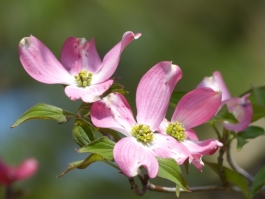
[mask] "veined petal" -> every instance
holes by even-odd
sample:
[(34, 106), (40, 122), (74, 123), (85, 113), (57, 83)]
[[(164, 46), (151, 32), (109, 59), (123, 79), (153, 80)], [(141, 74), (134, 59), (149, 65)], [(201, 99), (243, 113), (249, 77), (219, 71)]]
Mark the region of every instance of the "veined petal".
[(72, 100), (76, 100), (81, 98), (84, 102), (91, 103), (101, 99), (100, 96), (106, 91), (107, 91), (112, 84), (113, 82), (113, 80), (108, 80), (108, 81), (98, 84), (85, 87), (69, 86), (66, 87), (65, 90), (66, 95)]
[(207, 121), (215, 115), (220, 106), (221, 102), (221, 92), (218, 92), (214, 91), (210, 88), (209, 88), (203, 87), (205, 88), (198, 88), (188, 93), (184, 96), (182, 98), (177, 105), (177, 106), (172, 117), (172, 122), (177, 121), (183, 124), (185, 128), (186, 129), (190, 129), (203, 123)]
[(224, 127), (229, 130), (236, 132), (239, 132), (245, 130), (249, 125), (251, 123), (253, 112), (252, 106), (248, 98), (250, 95), (251, 94), (247, 94), (240, 98), (238, 97), (229, 99), (223, 102), (226, 104), (229, 112), (233, 114), (238, 121), (238, 123), (234, 124), (230, 123), (226, 121), (224, 123)]
[(199, 140), (198, 137), (196, 133), (193, 129), (187, 129), (189, 130), (185, 130), (185, 134), (186, 134), (188, 139), (194, 140), (198, 141)]
[(52, 84), (63, 84), (70, 85), (74, 83), (74, 79), (67, 71), (57, 59), (53, 54), (43, 43), (33, 36), (29, 36), (31, 37), (26, 37), (21, 40), (19, 44), (19, 50), (20, 60), (24, 68), (31, 77), (43, 83)]
[(157, 64), (153, 67), (143, 76), (138, 85), (136, 96), (137, 115), (137, 119), (138, 123), (146, 124), (150, 125), (151, 130), (156, 131), (165, 116), (168, 106), (171, 95), (177, 82), (181, 79), (182, 75), (182, 71), (177, 65), (173, 65), (172, 62), (164, 61)]
[(101, 66), (101, 60), (99, 56), (95, 46), (94, 39), (93, 39), (89, 42), (87, 42), (85, 38), (81, 38), (69, 37), (65, 42), (62, 48), (61, 57), (61, 62), (66, 69), (66, 70), (70, 72), (70, 74), (74, 75), (78, 74), (80, 70), (85, 69), (93, 73)]
[(200, 141), (188, 139), (185, 140), (181, 143), (186, 146), (192, 155), (194, 154), (207, 155), (211, 155), (215, 153), (218, 149), (220, 147), (224, 145), (220, 142), (216, 140), (212, 139), (204, 140), (205, 141)]
[(28, 178), (34, 174), (37, 170), (38, 166), (38, 162), (33, 158), (28, 158), (30, 159), (27, 159), (19, 165), (16, 169), (16, 173), (15, 178), (16, 180), (20, 180)]
[(192, 156), (192, 163), (201, 172), (204, 165), (204, 164), (202, 160), (202, 156), (207, 155), (211, 155), (215, 153), (218, 149), (219, 147), (223, 146), (223, 144), (216, 140), (212, 139), (210, 139), (202, 141), (187, 139), (181, 143), (186, 146), (190, 152)]
[(222, 93), (222, 101), (223, 101), (227, 99), (231, 98), (231, 96), (226, 86), (224, 81), (223, 80), (221, 73), (219, 71), (215, 71), (211, 77), (205, 77), (201, 83), (196, 87), (198, 88), (205, 87), (209, 87), (213, 89), (215, 91), (221, 91)]
[(127, 138), (123, 138), (115, 144), (114, 150), (113, 153), (115, 162), (116, 162), (121, 170), (126, 176), (131, 177), (138, 175), (138, 169), (142, 166), (147, 169), (148, 175), (151, 178), (155, 178), (157, 175), (159, 167), (158, 163), (155, 157), (148, 147), (139, 142), (133, 137), (125, 137)]
[(134, 119), (133, 114), (129, 105), (124, 96), (118, 93), (112, 93), (107, 96), (101, 100), (97, 101), (92, 105), (90, 113), (93, 124), (98, 127), (105, 128), (109, 128), (120, 132), (127, 136), (131, 136), (131, 129), (136, 123)]
[(123, 36), (121, 41), (117, 44), (107, 53), (103, 59), (102, 65), (101, 66), (93, 75), (92, 84), (100, 83), (101, 82), (105, 81), (111, 77), (114, 73), (118, 65), (120, 58), (121, 54), (125, 48), (132, 40), (137, 39), (142, 35), (140, 33), (134, 34), (133, 32), (127, 31), (129, 32), (125, 32)]
[(175, 159), (178, 164), (181, 165), (187, 158), (192, 159), (192, 157), (189, 151), (182, 143), (177, 141), (172, 137), (171, 136), (157, 133), (154, 134), (154, 139), (151, 146), (150, 147), (155, 155), (156, 156), (164, 158), (171, 158)]

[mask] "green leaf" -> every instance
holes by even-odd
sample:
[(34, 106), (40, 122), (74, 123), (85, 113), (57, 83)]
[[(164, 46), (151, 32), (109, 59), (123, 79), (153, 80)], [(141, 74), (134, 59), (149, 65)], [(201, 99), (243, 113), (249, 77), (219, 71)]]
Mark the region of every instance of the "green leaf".
[[(229, 182), (237, 186), (241, 189), (243, 193), (246, 197), (247, 198), (249, 198), (248, 183), (248, 181), (240, 174), (228, 168), (224, 167), (224, 171), (225, 177), (227, 180)], [(208, 166), (219, 175), (219, 165), (215, 163), (209, 163), (205, 162)]]
[(176, 194), (177, 198), (178, 198), (180, 194), (180, 190), (181, 191), (179, 186), (176, 185)]
[[(186, 182), (183, 176), (179, 167), (179, 166), (174, 159), (170, 158), (164, 158), (156, 157), (158, 161), (159, 165), (159, 169), (158, 176), (164, 178), (168, 179), (176, 183), (176, 185), (186, 191), (190, 191)], [(176, 193), (178, 196), (178, 189), (176, 189)]]
[(265, 87), (263, 86), (261, 87), (252, 87), (252, 95), (254, 96), (255, 100), (254, 104), (258, 104), (264, 107), (265, 105)]
[(171, 96), (170, 103), (171, 106), (176, 107), (176, 106), (180, 100), (187, 92), (173, 92)]
[(234, 135), (237, 139), (237, 150), (240, 151), (245, 144), (248, 143), (247, 139), (252, 139), (257, 137), (261, 135), (265, 135), (265, 132), (263, 128), (255, 126), (249, 126), (248, 128), (241, 132), (234, 134)]
[(74, 139), (79, 146), (82, 147), (88, 145), (90, 142), (95, 140), (95, 135), (94, 128), (88, 123), (82, 119), (77, 119), (76, 118), (75, 123), (73, 130), (73, 135)]
[(213, 118), (209, 121), (207, 122), (210, 123), (218, 121), (227, 121), (231, 123), (238, 123), (237, 119), (235, 117), (232, 113), (229, 113), (226, 105), (224, 105)]
[(190, 173), (189, 172), (189, 166), (190, 164), (188, 159), (186, 159), (183, 164), (185, 169), (186, 174)]
[(265, 117), (265, 107), (259, 105), (253, 104), (252, 105), (253, 111), (252, 120), (251, 122), (257, 121), (258, 120), (264, 117)]
[(57, 177), (60, 177), (64, 175), (70, 171), (77, 168), (78, 169), (84, 169), (86, 168), (91, 164), (97, 161), (104, 161), (104, 158), (101, 156), (97, 154), (92, 154), (84, 160), (74, 162), (69, 164), (68, 168), (61, 174)]
[(128, 92), (124, 90), (124, 86), (118, 83), (113, 83), (111, 87), (109, 88), (107, 92), (104, 93), (104, 96), (106, 96), (111, 93), (117, 92), (123, 95), (127, 94)]
[(56, 120), (59, 124), (68, 122), (71, 118), (75, 118), (77, 116), (73, 113), (69, 112), (57, 107), (51, 105), (40, 103), (31, 108), (24, 113), (23, 114), (11, 127), (12, 128), (16, 127), (17, 126), (26, 121), (34, 119), (51, 119)]
[(252, 87), (252, 88), (241, 95), (242, 96), (248, 93), (251, 93), (250, 97), (249, 98), (249, 99), (251, 103), (252, 104), (259, 105), (265, 107), (265, 86), (260, 86), (262, 87)]
[(104, 136), (104, 133), (110, 134), (114, 139), (117, 143), (121, 138), (117, 132), (111, 129), (103, 128), (99, 128), (98, 131), (102, 133)]
[(247, 140), (241, 137), (237, 137), (237, 148), (236, 146), (237, 150), (237, 151), (241, 151), (241, 150), (246, 143), (247, 145), (248, 141)]
[(92, 142), (78, 150), (78, 152), (82, 153), (86, 152), (95, 153), (100, 155), (106, 159), (111, 160), (113, 160), (113, 150), (115, 143), (110, 140), (106, 137), (104, 136)]
[(88, 103), (82, 102), (80, 106), (79, 105), (78, 114), (79, 115), (82, 117), (85, 117), (89, 115), (90, 113), (90, 109), (92, 105), (92, 103)]
[(265, 165), (264, 167), (260, 169), (258, 173), (256, 174), (255, 179), (253, 182), (252, 186), (251, 187), (251, 194), (253, 195), (261, 189), (265, 184)]
[(249, 126), (248, 128), (241, 132), (237, 133), (237, 136), (247, 139), (252, 139), (257, 137), (261, 135), (265, 135), (265, 132), (263, 128), (256, 126)]

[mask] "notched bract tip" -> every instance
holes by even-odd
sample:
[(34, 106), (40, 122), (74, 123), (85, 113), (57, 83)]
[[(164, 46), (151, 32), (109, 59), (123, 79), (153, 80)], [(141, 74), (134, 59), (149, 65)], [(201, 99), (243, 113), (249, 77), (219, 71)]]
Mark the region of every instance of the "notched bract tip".
[(136, 33), (134, 36), (135, 39), (138, 39), (141, 35), (141, 33)]
[(85, 45), (87, 41), (85, 38), (79, 38), (79, 40), (80, 44)]
[(19, 46), (22, 47), (26, 47), (26, 48), (30, 46), (31, 41), (30, 37), (25, 37), (20, 41)]
[(218, 91), (215, 91), (217, 95), (222, 95), (222, 91), (220, 90), (216, 90)]

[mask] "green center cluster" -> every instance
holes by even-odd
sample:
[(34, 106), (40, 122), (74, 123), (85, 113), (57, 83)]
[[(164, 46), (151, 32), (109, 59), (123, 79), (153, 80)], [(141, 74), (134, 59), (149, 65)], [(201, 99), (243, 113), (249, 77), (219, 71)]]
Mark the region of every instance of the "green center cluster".
[(146, 143), (151, 142), (154, 138), (153, 132), (150, 130), (150, 126), (148, 125), (139, 124), (135, 126), (132, 129), (132, 135), (138, 139), (138, 140), (143, 142)]
[(166, 132), (169, 136), (170, 135), (179, 141), (180, 141), (180, 142), (185, 140), (186, 138), (185, 129), (182, 124), (177, 121), (173, 123), (170, 123), (166, 130)]
[(79, 74), (74, 76), (78, 85), (78, 86), (83, 87), (90, 86), (92, 79), (92, 75), (94, 75), (86, 70), (82, 70), (78, 73)]

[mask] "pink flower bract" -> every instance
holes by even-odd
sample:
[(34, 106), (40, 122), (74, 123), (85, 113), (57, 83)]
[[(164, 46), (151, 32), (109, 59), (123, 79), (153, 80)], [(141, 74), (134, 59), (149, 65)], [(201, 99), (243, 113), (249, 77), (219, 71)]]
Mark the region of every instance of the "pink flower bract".
[(226, 121), (223, 123), (225, 128), (229, 130), (233, 131), (237, 133), (242, 131), (246, 129), (248, 127), (251, 122), (253, 113), (253, 109), (251, 104), (248, 98), (250, 95), (251, 94), (247, 94), (242, 97), (235, 97), (224, 101), (223, 103), (226, 105), (227, 105), (228, 111), (233, 114), (238, 121), (239, 122), (234, 124)]
[(0, 184), (8, 186), (9, 185), (10, 185), (16, 181), (25, 179), (30, 177), (36, 172), (38, 167), (38, 163), (35, 159), (31, 158), (25, 160), (17, 167), (13, 167), (5, 164), (4, 162), (0, 161)]
[(202, 81), (197, 87), (197, 88), (206, 87), (212, 88), (215, 91), (221, 91), (222, 93), (222, 101), (227, 100), (225, 99), (230, 99), (231, 97), (229, 90), (228, 90), (226, 85), (224, 81), (220, 72), (219, 71), (215, 71), (212, 76), (208, 77), (205, 77)]

